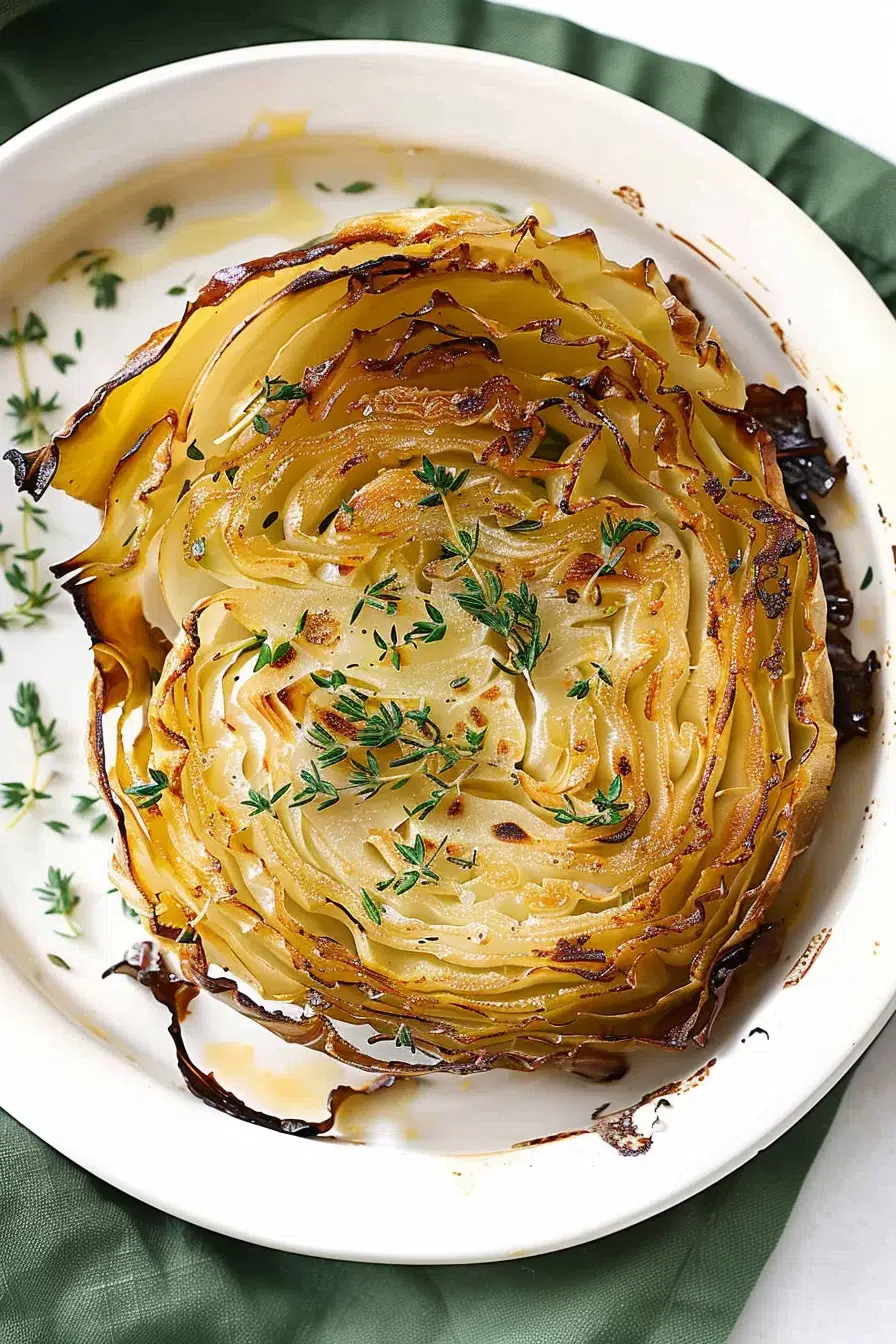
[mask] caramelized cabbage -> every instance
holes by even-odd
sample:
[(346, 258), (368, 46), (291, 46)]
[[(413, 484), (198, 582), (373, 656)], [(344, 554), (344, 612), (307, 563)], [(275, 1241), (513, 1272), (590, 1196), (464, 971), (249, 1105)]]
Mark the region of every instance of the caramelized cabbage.
[(99, 539), (62, 568), (95, 644), (92, 764), (120, 825), (113, 870), (122, 891), (195, 982), (223, 991), (207, 967), (218, 966), (302, 1015), (260, 1010), (231, 988), (232, 1001), (285, 1035), (368, 1067), (381, 1067), (334, 1024), (360, 1024), (372, 1040), (398, 1040), (396, 1070), (560, 1066), (605, 1073), (635, 1042), (678, 1048), (706, 1034), (732, 970), (746, 959), (792, 860), (807, 844), (830, 784), (835, 750), (824, 605), (813, 538), (786, 502), (770, 434), (744, 411), (744, 384), (717, 336), (672, 295), (650, 259), (626, 269), (605, 260), (591, 232), (555, 239), (530, 218), (514, 229), (492, 214), (443, 209), (364, 217), (306, 248), (219, 272), (175, 325), (156, 333), (47, 448), (18, 463), (27, 486), (54, 485), (105, 510)]

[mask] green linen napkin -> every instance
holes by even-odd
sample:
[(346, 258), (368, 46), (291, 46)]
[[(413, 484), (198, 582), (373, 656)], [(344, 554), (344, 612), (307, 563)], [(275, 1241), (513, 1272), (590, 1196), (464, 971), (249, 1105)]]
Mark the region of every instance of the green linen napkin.
[[(151, 1210), (83, 1172), (0, 1112), (0, 1344), (220, 1344), (575, 1344), (719, 1344), (726, 1339), (782, 1228), (843, 1093), (842, 1083), (799, 1126), (739, 1171), (686, 1203), (635, 1228), (578, 1249), (501, 1265), (433, 1268), (372, 1266), (317, 1260), (249, 1247)], [(896, 310), (896, 168), (793, 112), (735, 88), (710, 72), (592, 34), (564, 21), (469, 0), (270, 0), (258, 7), (241, 0), (161, 0), (125, 7), (108, 0), (0, 0), (0, 141), (69, 99), (139, 70), (204, 52), (273, 41), (355, 37), (435, 41), (525, 56), (597, 80), (660, 108), (722, 144), (778, 185), (828, 232)]]

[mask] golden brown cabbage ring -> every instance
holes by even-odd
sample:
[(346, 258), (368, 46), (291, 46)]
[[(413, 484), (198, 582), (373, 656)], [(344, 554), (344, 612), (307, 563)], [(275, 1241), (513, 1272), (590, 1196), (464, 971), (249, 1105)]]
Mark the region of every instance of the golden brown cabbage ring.
[[(90, 751), (96, 782), (117, 818), (115, 877), (152, 932), (178, 954), (186, 976), (283, 1036), (367, 1069), (384, 1065), (337, 1030), (337, 1021), (421, 1052), (427, 1063), (391, 1061), (395, 1073), (555, 1065), (607, 1076), (633, 1044), (679, 1049), (706, 1036), (732, 976), (764, 929), (788, 866), (809, 841), (831, 782), (834, 742), (823, 603), (813, 539), (786, 502), (770, 436), (743, 411), (744, 385), (715, 333), (672, 296), (651, 260), (626, 269), (605, 261), (591, 232), (555, 240), (530, 218), (514, 229), (486, 213), (417, 210), (351, 222), (315, 245), (219, 272), (175, 325), (155, 334), (43, 450), (13, 457), (19, 484), (36, 494), (53, 484), (106, 510), (99, 539), (60, 568), (95, 645)], [(209, 966), (224, 967), (268, 1001), (301, 1006), (301, 1018), (260, 1006)]]

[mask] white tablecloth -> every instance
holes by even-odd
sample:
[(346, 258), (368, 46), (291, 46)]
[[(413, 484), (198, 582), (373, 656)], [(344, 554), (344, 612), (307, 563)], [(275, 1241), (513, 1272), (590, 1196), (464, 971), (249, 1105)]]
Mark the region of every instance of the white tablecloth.
[[(729, 1341), (738, 1344), (894, 1344), (896, 1332), (896, 1018), (862, 1060), (775, 1252), (768, 1262)], [(711, 67), (735, 83), (790, 106), (896, 162), (896, 3), (892, 0), (857, 0), (851, 7), (840, 0), (582, 0), (514, 0), (518, 6), (558, 14), (603, 33)]]

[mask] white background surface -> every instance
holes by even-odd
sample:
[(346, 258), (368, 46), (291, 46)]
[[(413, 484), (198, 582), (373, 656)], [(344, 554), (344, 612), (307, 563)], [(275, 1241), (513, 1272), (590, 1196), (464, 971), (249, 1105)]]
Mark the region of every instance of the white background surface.
[[(893, 1344), (896, 1330), (896, 1018), (861, 1062), (825, 1143), (807, 1179), (779, 1245), (766, 1266), (729, 1343), (738, 1344)], [(894, 0), (867, 0), (850, 7), (837, 0), (642, 0), (625, 4), (603, 0), (515, 0), (516, 6), (559, 14), (603, 33), (711, 67), (735, 83), (790, 106), (896, 162), (896, 71), (893, 60), (896, 14)]]

